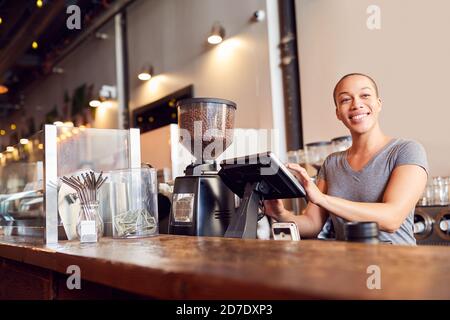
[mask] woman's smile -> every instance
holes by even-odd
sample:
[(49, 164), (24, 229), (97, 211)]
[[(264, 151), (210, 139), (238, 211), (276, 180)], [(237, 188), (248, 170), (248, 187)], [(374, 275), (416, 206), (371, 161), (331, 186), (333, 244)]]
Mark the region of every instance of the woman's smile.
[(364, 121), (366, 117), (370, 115), (370, 112), (360, 112), (352, 114), (349, 116), (349, 120), (353, 123), (360, 123)]

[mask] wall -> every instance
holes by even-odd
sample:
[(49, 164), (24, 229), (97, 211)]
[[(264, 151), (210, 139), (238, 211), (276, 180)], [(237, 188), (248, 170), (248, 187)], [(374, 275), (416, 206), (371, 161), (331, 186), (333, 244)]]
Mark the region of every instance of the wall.
[[(10, 123), (15, 123), (19, 132), (27, 128), (26, 119), (32, 116), (35, 120), (36, 129), (39, 129), (40, 124), (45, 120), (45, 115), (57, 105), (61, 110), (63, 107), (65, 90), (72, 96), (75, 89), (85, 83), (88, 85), (94, 84), (94, 91), (96, 94), (102, 85), (115, 85), (116, 79), (115, 73), (114, 28), (114, 23), (111, 21), (98, 31), (108, 34), (109, 38), (105, 40), (100, 40), (94, 37), (91, 37), (64, 59), (58, 66), (64, 69), (64, 74), (52, 74), (42, 78), (34, 82), (24, 90), (24, 107), (7, 119), (1, 119), (0, 127), (5, 128), (9, 128)], [(117, 124), (117, 107), (114, 102), (102, 107), (97, 110), (96, 120), (92, 126), (99, 128), (116, 128)], [(9, 143), (9, 136), (0, 137), (0, 144), (5, 144)], [(69, 111), (72, 105), (69, 102)]]
[[(225, 98), (237, 102), (236, 127), (247, 128), (273, 128), (272, 113), (267, 25), (267, 20), (257, 23), (249, 21), (253, 12), (259, 9), (265, 10), (266, 0), (227, 0), (191, 0), (187, 1), (171, 0), (152, 0), (150, 1), (138, 1), (128, 9), (128, 24), (131, 94), (130, 108), (133, 109), (156, 100), (189, 84), (194, 84), (195, 97), (204, 96)], [(215, 47), (208, 45), (206, 40), (214, 21), (219, 21), (226, 30), (226, 40)], [(152, 63), (158, 75), (147, 82), (140, 82), (137, 78), (140, 69), (146, 63)]]
[[(272, 93), (273, 88), (282, 82), (275, 83), (273, 74), (280, 71), (275, 58), (278, 52), (269, 53), (269, 40), (274, 44), (275, 49), (279, 42), (273, 34), (270, 40), (268, 31), (269, 15), (263, 22), (255, 22), (251, 20), (253, 13), (258, 9), (266, 10), (269, 3), (277, 4), (272, 0), (137, 0), (127, 10), (127, 19), (130, 92), (130, 110), (147, 104), (190, 84), (194, 84), (195, 96), (221, 97), (238, 103), (235, 127), (244, 128), (279, 128), (284, 134), (282, 100)], [(84, 43), (60, 65), (67, 70), (64, 75), (52, 75), (33, 84), (25, 93), (26, 114), (36, 114), (36, 123), (40, 123), (45, 115), (55, 104), (62, 105), (64, 89), (68, 89), (70, 93), (83, 82), (94, 83), (97, 90), (103, 84), (115, 84), (114, 47), (114, 26), (112, 20), (103, 30), (111, 37), (104, 42), (94, 38)], [(93, 126), (103, 128), (114, 127), (117, 122), (117, 105), (107, 109), (97, 110), (97, 121)], [(220, 22), (226, 30), (226, 40), (218, 46), (207, 45), (206, 39), (215, 21)], [(137, 74), (145, 63), (152, 63), (157, 75), (147, 82), (142, 82), (137, 79)], [(272, 105), (280, 110), (274, 122)], [(7, 121), (21, 121), (22, 113)], [(284, 154), (285, 149), (281, 148), (280, 152)], [(278, 95), (283, 95), (280, 88)], [(270, 23), (275, 24), (272, 18)]]
[[(422, 143), (427, 151), (432, 175), (450, 175), (449, 157), (450, 143), (450, 111), (445, 95), (448, 90), (448, 78), (450, 74), (450, 42), (446, 40), (450, 29), (450, 2), (445, 0), (426, 1), (422, 0), (379, 0), (375, 2), (371, 0), (341, 0), (337, 1), (323, 0), (296, 0), (297, 24), (298, 28), (304, 137), (306, 143), (321, 140), (328, 140), (334, 137), (347, 134), (346, 128), (335, 118), (332, 91), (336, 82), (342, 75), (352, 72), (362, 72), (373, 76), (379, 85), (383, 108), (380, 119), (383, 130), (392, 136), (414, 139)], [(366, 12), (367, 6), (377, 4), (381, 10), (381, 30), (369, 30), (365, 24), (369, 16)]]

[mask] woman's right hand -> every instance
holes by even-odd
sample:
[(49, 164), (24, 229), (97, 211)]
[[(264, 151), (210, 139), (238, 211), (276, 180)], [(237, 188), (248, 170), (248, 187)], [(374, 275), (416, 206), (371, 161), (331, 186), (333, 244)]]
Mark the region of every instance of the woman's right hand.
[(286, 217), (289, 213), (285, 208), (281, 199), (275, 199), (273, 200), (266, 200), (264, 201), (265, 213), (269, 216), (277, 220), (278, 221), (283, 221), (283, 217)]

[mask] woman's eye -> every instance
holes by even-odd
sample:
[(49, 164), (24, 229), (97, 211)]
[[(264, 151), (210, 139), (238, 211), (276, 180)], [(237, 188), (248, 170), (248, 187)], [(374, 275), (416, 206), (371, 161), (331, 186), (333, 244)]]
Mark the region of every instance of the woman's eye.
[(341, 103), (346, 103), (346, 102), (350, 101), (350, 98), (345, 98), (341, 100)]
[(370, 97), (370, 94), (363, 94), (362, 97), (365, 98)]

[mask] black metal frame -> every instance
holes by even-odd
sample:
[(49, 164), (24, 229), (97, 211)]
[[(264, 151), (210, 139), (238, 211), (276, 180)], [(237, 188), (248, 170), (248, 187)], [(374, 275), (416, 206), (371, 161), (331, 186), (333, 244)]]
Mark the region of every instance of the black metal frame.
[(280, 39), (281, 63), (283, 83), (284, 100), (285, 110), (286, 138), (287, 150), (297, 150), (303, 148), (303, 135), (301, 105), (300, 78), (298, 54), (295, 9), (295, 4), (294, 0), (278, 0), (280, 27)]

